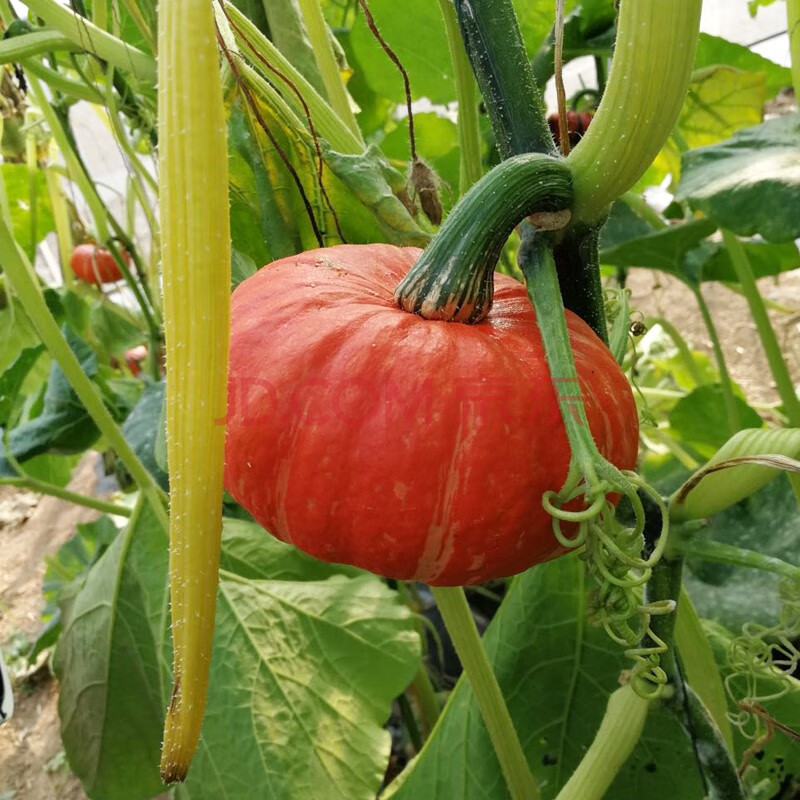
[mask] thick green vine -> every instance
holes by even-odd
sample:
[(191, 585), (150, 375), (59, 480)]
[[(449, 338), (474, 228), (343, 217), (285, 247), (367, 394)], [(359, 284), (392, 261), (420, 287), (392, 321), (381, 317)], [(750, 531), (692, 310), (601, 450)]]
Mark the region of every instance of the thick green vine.
[(564, 163), (552, 157), (531, 153), (506, 160), (489, 172), (460, 200), (437, 234), (397, 289), (395, 296), (401, 308), (428, 318), (473, 324), (485, 318), (491, 308), (493, 297), (493, 273), (503, 247), (515, 225), (526, 216), (536, 214), (539, 226), (564, 225), (570, 217), (563, 213), (572, 203), (571, 176)]
[(688, 89), (698, 38), (702, 0), (621, 0), (615, 53), (605, 93), (591, 126), (568, 160), (574, 172), (575, 190), (574, 222), (595, 223), (604, 218), (611, 203), (632, 187), (650, 165), (667, 140), (677, 120)]

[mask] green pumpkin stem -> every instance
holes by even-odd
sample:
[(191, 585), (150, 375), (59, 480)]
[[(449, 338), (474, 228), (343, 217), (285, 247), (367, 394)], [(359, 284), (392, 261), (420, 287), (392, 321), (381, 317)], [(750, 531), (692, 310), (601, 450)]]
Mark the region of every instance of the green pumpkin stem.
[(563, 161), (542, 154), (526, 154), (508, 159), (489, 172), (457, 203), (440, 230), (396, 290), (395, 297), (400, 308), (428, 319), (474, 324), (484, 319), (491, 309), (493, 298), (493, 272), (503, 247), (514, 227), (531, 215), (537, 227), (551, 229), (562, 227), (569, 221), (569, 210), (572, 200), (571, 176)]

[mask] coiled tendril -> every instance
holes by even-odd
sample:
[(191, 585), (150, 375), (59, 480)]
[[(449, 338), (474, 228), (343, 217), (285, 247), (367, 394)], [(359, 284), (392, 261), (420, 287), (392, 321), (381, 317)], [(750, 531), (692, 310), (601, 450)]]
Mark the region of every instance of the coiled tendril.
[(752, 622), (744, 623), (740, 635), (731, 642), (728, 649), (728, 660), (731, 671), (725, 678), (726, 691), (739, 710), (728, 714), (730, 722), (749, 740), (763, 743), (770, 734), (768, 722), (763, 713), (757, 713), (762, 703), (780, 698), (793, 689), (791, 677), (800, 664), (800, 653), (794, 643), (800, 638), (800, 570), (797, 578), (783, 578), (778, 586), (781, 605), (779, 621), (771, 627)]
[[(561, 545), (571, 549), (582, 547), (581, 557), (585, 562), (588, 575), (596, 582), (590, 597), (590, 616), (596, 624), (600, 624), (613, 641), (627, 648), (625, 654), (634, 661), (631, 677), (631, 686), (642, 698), (655, 699), (661, 695), (668, 679), (660, 663), (660, 656), (668, 650), (666, 644), (650, 627), (651, 616), (672, 613), (676, 603), (671, 600), (642, 603), (642, 588), (648, 581), (666, 546), (669, 521), (667, 508), (659, 494), (634, 472), (618, 470), (598, 455), (597, 474), (575, 480), (577, 470), (572, 467), (564, 488), (559, 492), (545, 492), (542, 505), (552, 518), (554, 534)], [(647, 558), (642, 557), (644, 545), (645, 512), (639, 490), (651, 498), (660, 512), (661, 526), (656, 545)], [(634, 524), (626, 528), (617, 520), (614, 507), (607, 497), (611, 494), (620, 494), (628, 499), (634, 513)], [(588, 505), (579, 511), (569, 508), (582, 501)], [(565, 531), (564, 523), (578, 528), (574, 533)]]

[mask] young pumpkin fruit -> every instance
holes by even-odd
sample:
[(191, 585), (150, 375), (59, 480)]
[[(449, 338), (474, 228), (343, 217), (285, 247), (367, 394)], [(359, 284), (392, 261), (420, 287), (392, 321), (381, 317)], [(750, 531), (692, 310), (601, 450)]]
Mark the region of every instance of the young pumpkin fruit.
[[(506, 276), (495, 274), (494, 302), (486, 317), (475, 325), (424, 318), (399, 307), (393, 293), (422, 251), (377, 244), (318, 249), (274, 262), (240, 284), (233, 294), (225, 480), (226, 490), (272, 534), (321, 559), (358, 566), (384, 576), (445, 586), (471, 584), (512, 575), (563, 553), (541, 501), (544, 491), (561, 489), (567, 474), (570, 452), (557, 397), (575, 389), (551, 380), (535, 316), (523, 285)], [(567, 311), (567, 320), (589, 426), (601, 453), (622, 470), (634, 467), (638, 443), (637, 412), (628, 382), (605, 345), (581, 319)]]
[[(123, 275), (111, 252), (97, 245), (89, 243), (84, 243), (75, 248), (71, 257), (71, 268), (75, 276), (81, 281), (98, 285), (117, 282), (122, 279)], [(122, 250), (121, 255), (126, 264), (130, 264), (130, 257), (126, 250)]]

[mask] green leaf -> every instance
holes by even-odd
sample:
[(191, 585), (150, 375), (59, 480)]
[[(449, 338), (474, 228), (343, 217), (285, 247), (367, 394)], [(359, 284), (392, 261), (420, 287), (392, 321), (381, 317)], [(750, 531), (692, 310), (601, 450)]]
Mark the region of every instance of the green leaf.
[[(412, 614), (376, 576), (321, 563), (273, 539), (254, 523), (224, 520), (222, 570), (209, 695), (200, 751), (178, 796), (192, 800), (250, 798), (256, 785), (261, 797), (280, 799), (375, 798), (389, 757), (390, 737), (383, 727), (393, 698), (407, 685), (418, 668), (420, 643)], [(161, 791), (158, 768), (164, 714), (170, 689), (167, 584), (167, 537), (146, 505), (139, 503), (127, 527), (94, 566), (67, 614), (54, 665), (61, 683), (60, 710), (64, 745), (71, 765), (93, 800), (143, 800)]]
[[(672, 430), (684, 440), (695, 445), (703, 445), (719, 448), (727, 441), (730, 434), (725, 408), (723, 389), (720, 384), (700, 386), (685, 397), (681, 398), (669, 414), (669, 420)], [(735, 395), (733, 399), (739, 410), (740, 430), (761, 427), (763, 422), (757, 413), (741, 398)]]
[(377, 147), (370, 147), (361, 155), (345, 155), (325, 150), (326, 163), (350, 197), (340, 204), (335, 202), (338, 187), (334, 184), (331, 196), (348, 242), (386, 241), (399, 246), (425, 246), (430, 238), (409, 215), (407, 210), (396, 196), (390, 183), (398, 177)]
[[(408, 72), (413, 99), (425, 97), (438, 104), (445, 104), (455, 99), (455, 85), (443, 20), (437, 3), (426, 0), (371, 0), (369, 6), (379, 30)], [(383, 50), (366, 23), (364, 15), (359, 13), (350, 35), (350, 44), (367, 83), (376, 94), (398, 103), (405, 102), (402, 75)]]
[(45, 349), (43, 345), (33, 347), (22, 350), (17, 358), (0, 376), (0, 427), (6, 426), (9, 422), (20, 390), (28, 375)]
[(41, 651), (55, 644), (62, 630), (62, 608), (68, 608), (78, 593), (90, 568), (102, 555), (118, 534), (117, 528), (108, 516), (103, 516), (93, 522), (76, 525), (76, 534), (62, 545), (54, 556), (46, 558), (46, 569), (42, 588), (45, 599), (45, 609), (41, 615), (46, 625), (37, 638), (29, 655), (32, 662)]
[[(739, 431), (725, 443), (710, 460), (687, 481), (673, 496), (670, 506), (672, 518), (691, 519), (700, 519), (719, 512), (756, 492), (779, 474), (779, 461), (773, 466), (760, 462), (761, 457), (777, 456), (795, 460), (800, 459), (800, 429), (757, 429)], [(757, 463), (735, 463), (742, 459), (756, 459)]]
[(72, 770), (81, 780), (88, 795), (99, 800), (143, 800), (163, 791), (158, 770), (167, 688), (161, 661), (161, 644), (166, 622), (167, 537), (148, 504), (140, 500), (124, 533), (117, 537), (91, 570), (64, 620), (64, 628), (56, 649), (54, 668), (59, 681), (59, 712), (63, 745)]
[(232, 248), (231, 281), (231, 289), (234, 289), (241, 282), (255, 274), (257, 270), (257, 266), (254, 260), (248, 255)]
[(640, 183), (644, 186), (661, 182), (667, 174), (671, 174), (676, 184), (681, 174), (681, 154), (688, 150), (713, 144), (729, 137), (742, 127), (758, 124), (763, 118), (763, 109), (766, 96), (766, 76), (762, 73), (755, 74), (738, 70), (725, 66), (716, 66), (701, 70), (694, 74), (680, 117), (671, 137)]
[(6, 303), (0, 302), (0, 371), (5, 371), (11, 363), (15, 361), (23, 349), (39, 346), (40, 342), (39, 337), (21, 306), (15, 298), (6, 295), (4, 291), (0, 290), (0, 299)]
[[(756, 493), (711, 518), (709, 526), (696, 535), (709, 537), (724, 543), (774, 556), (793, 564), (800, 564), (800, 540), (797, 535), (800, 524), (800, 512), (796, 498), (785, 475), (781, 475)], [(746, 622), (751, 620), (768, 625), (775, 624), (779, 613), (778, 577), (772, 573), (697, 560), (688, 560), (685, 575), (685, 584), (701, 617), (717, 621), (732, 630), (738, 630)]]
[(221, 557), (221, 569), (251, 580), (267, 579), (288, 581), (323, 580), (334, 575), (344, 575), (352, 577), (363, 575), (363, 571), (353, 567), (322, 562), (273, 537), (256, 524), (236, 519), (226, 519), (223, 528), (223, 547)]
[(155, 454), (155, 448), (162, 416), (166, 386), (164, 380), (146, 386), (139, 400), (130, 413), (122, 427), (123, 434), (142, 463), (153, 476), (161, 488), (167, 491), (169, 487), (168, 476), (158, 463)]
[[(32, 173), (25, 164), (3, 163), (0, 167), (6, 192), (14, 237), (23, 249), (29, 259), (33, 259), (37, 245), (55, 226), (44, 172), (38, 169)], [(32, 212), (35, 203), (36, 230), (32, 230)]]
[[(372, 576), (296, 582), (248, 580), (223, 572), (221, 577), (216, 641), (225, 645), (215, 647), (211, 680), (212, 689), (201, 744), (181, 796), (190, 798), (251, 797), (255, 785), (261, 797), (279, 800), (373, 799), (380, 787), (390, 748), (390, 733), (382, 728), (389, 715), (391, 700), (409, 683), (419, 664), (419, 639), (409, 611), (398, 602), (397, 595)], [(245, 736), (232, 736), (231, 731), (252, 732)]]
[(622, 267), (646, 267), (658, 269), (681, 277), (685, 276), (684, 265), (686, 254), (717, 230), (715, 224), (707, 220), (698, 220), (658, 230), (640, 237), (628, 240), (610, 248), (605, 247), (601, 250), (600, 257), (602, 263)]
[[(692, 220), (656, 230), (625, 203), (617, 201), (613, 207), (608, 220), (601, 233), (600, 248), (601, 263), (608, 266), (653, 268), (672, 274), (692, 285), (705, 281), (738, 282), (738, 276), (732, 264), (728, 250), (719, 242), (705, 238), (716, 232), (717, 227), (711, 220)], [(756, 278), (788, 272), (800, 267), (800, 253), (793, 242), (774, 244), (756, 240), (742, 242)]]
[(784, 88), (791, 86), (792, 80), (790, 70), (766, 58), (747, 47), (707, 33), (700, 33), (695, 63), (695, 69), (701, 69), (721, 65), (726, 65), (749, 73), (763, 73), (766, 78), (767, 99), (773, 98)]
[[(435, 104), (448, 104), (456, 99), (454, 76), (444, 26), (438, 4), (424, 0), (405, 0), (401, 3), (394, 0), (371, 0), (369, 5), (378, 28), (407, 71), (413, 99), (427, 98)], [(365, 80), (374, 93), (397, 103), (405, 103), (402, 75), (380, 46), (365, 21), (363, 15), (359, 14), (350, 34), (350, 45)], [(529, 56), (533, 57), (554, 25), (554, 5), (546, 3), (534, 3), (517, 0), (515, 7), (520, 28)], [(575, 5), (574, 0), (567, 0), (566, 10), (570, 12)], [(600, 5), (608, 5), (609, 0), (601, 0)]]
[[(81, 452), (93, 444), (99, 436), (99, 430), (81, 403), (58, 364), (53, 362), (45, 394), (42, 415), (11, 430), (8, 435), (9, 448), (14, 457), (21, 462), (46, 452), (69, 454)], [(65, 327), (65, 335), (83, 370), (91, 378), (98, 374), (97, 359), (90, 347)], [(0, 465), (6, 460), (0, 456)]]
[(800, 237), (800, 159), (800, 113), (772, 119), (761, 125), (739, 131), (725, 142), (686, 153), (683, 159), (683, 175), (676, 197), (687, 202), (693, 209), (702, 212), (718, 225), (743, 236), (759, 234), (771, 242), (785, 242)]
[[(586, 617), (586, 589), (582, 562), (576, 557), (564, 557), (535, 568), (514, 579), (507, 596), (485, 634), (484, 642), (529, 762), (541, 788), (543, 800), (555, 797), (593, 740), (611, 692), (618, 688), (619, 672), (628, 666), (620, 648), (600, 629), (589, 626)], [(422, 752), (381, 798), (391, 800), (508, 800), (507, 789), (470, 687), (463, 677), (456, 687), (434, 731)], [(650, 713), (642, 740), (606, 795), (607, 800), (699, 798), (703, 793), (688, 740), (679, 725), (657, 705)]]
[[(800, 268), (800, 253), (794, 242), (775, 244), (756, 240), (742, 242), (755, 277), (773, 276)], [(702, 263), (701, 280), (738, 283), (738, 276), (731, 262), (728, 250), (720, 243), (715, 243), (707, 250)]]

